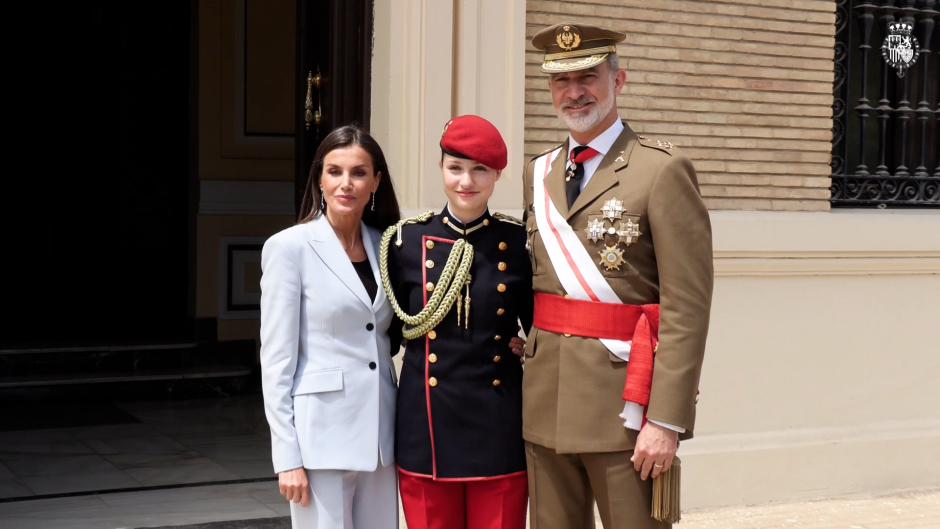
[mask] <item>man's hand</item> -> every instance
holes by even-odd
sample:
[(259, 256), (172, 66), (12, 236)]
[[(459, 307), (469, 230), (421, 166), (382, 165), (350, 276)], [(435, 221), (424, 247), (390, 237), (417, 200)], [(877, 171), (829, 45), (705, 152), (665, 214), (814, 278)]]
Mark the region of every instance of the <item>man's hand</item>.
[(303, 468), (298, 468), (278, 473), (279, 489), (281, 495), (291, 502), (298, 503), (304, 507), (308, 506), (310, 502), (310, 489), (305, 469)]
[(678, 447), (678, 433), (648, 421), (639, 433), (633, 455), (631, 459), (637, 472), (641, 473), (641, 479), (646, 480), (650, 475), (654, 478), (667, 471), (671, 466)]

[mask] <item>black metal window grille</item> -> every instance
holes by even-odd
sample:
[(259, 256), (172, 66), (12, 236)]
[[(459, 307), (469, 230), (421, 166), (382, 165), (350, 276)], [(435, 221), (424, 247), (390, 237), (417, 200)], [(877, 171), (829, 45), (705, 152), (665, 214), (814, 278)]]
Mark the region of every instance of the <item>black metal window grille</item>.
[[(940, 19), (940, 0), (837, 0), (834, 94), (834, 120), (832, 162), (832, 205), (836, 207), (940, 207), (940, 136), (938, 130), (940, 71), (936, 25)], [(913, 26), (913, 33), (920, 45), (920, 58), (902, 78), (883, 60), (881, 48), (890, 24), (901, 21)]]

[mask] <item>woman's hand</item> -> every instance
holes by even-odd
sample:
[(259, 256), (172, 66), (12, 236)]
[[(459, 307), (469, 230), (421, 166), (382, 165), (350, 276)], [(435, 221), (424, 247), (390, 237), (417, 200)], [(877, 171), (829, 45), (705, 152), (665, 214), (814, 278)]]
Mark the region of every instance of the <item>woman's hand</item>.
[(308, 506), (310, 502), (310, 489), (305, 469), (303, 467), (278, 473), (279, 483), (279, 490), (281, 495), (291, 502), (298, 503), (304, 507)]
[(521, 358), (523, 356), (526, 342), (525, 340), (517, 336), (515, 336), (510, 339), (510, 343), (509, 343), (512, 353), (520, 357)]

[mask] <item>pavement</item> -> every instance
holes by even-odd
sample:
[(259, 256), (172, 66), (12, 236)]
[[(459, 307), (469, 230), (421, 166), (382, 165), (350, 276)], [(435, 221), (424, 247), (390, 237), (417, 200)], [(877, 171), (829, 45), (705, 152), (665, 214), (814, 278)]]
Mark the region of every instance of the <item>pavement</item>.
[[(109, 529), (182, 525), (227, 520), (246, 520), (234, 526), (254, 529), (250, 519), (287, 515), (287, 505), (278, 497), (273, 482), (257, 483), (98, 495), (0, 503), (0, 527), (14, 529)], [(684, 513), (682, 520), (675, 529), (940, 529), (940, 488), (892, 494), (703, 510)]]
[(901, 494), (845, 498), (767, 505), (703, 510), (684, 514), (682, 521), (676, 525), (676, 529), (940, 529), (940, 489), (924, 491), (913, 491)]

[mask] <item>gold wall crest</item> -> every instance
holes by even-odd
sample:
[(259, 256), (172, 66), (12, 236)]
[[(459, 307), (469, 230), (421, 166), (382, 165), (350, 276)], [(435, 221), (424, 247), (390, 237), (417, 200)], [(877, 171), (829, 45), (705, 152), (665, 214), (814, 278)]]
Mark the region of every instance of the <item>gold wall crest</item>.
[(565, 25), (556, 30), (556, 43), (563, 51), (569, 51), (578, 47), (581, 42), (581, 38), (580, 31), (576, 26)]

